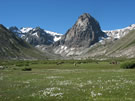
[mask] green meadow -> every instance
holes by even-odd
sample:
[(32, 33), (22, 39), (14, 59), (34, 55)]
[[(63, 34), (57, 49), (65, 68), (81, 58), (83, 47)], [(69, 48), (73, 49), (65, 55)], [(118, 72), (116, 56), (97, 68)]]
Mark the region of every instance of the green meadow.
[[(60, 62), (62, 61), (49, 60), (51, 61), (4, 61), (0, 63), (0, 66), (4, 66), (7, 68), (1, 69), (0, 70), (0, 101), (134, 101), (135, 99), (135, 69), (124, 69), (120, 68), (120, 66), (121, 62), (120, 62), (116, 64), (111, 64), (108, 62), (102, 62), (76, 61), (72, 60), (66, 61)], [(24, 68), (31, 68), (31, 70), (25, 71)]]

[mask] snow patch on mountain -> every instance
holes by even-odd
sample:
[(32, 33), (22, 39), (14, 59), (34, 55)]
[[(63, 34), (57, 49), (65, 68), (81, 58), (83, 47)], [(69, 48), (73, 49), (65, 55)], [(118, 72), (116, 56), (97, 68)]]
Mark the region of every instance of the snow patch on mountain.
[(34, 36), (39, 37), (36, 31), (35, 33), (31, 34)]
[(34, 28), (28, 27), (24, 28), (24, 27), (19, 30), (23, 33), (28, 33), (29, 31), (33, 29)]
[(62, 34), (54, 32), (48, 31), (49, 30), (44, 30), (45, 32), (53, 36), (54, 36), (54, 42), (55, 42), (61, 39)]
[(122, 29), (110, 30), (103, 30), (103, 32), (107, 34), (108, 38), (110, 39), (114, 38), (115, 39), (119, 39), (123, 37), (129, 33), (130, 31), (135, 29), (135, 24), (133, 24), (129, 26)]
[[(15, 27), (11, 27), (9, 28), (10, 30), (11, 31), (17, 35), (18, 37), (22, 38), (26, 37), (27, 34), (32, 34), (32, 35), (38, 37), (36, 38), (40, 38), (41, 37), (37, 34), (36, 30), (39, 31), (37, 29), (38, 27), (34, 28), (30, 27), (23, 27), (19, 29), (20, 28)], [(50, 31), (46, 30), (42, 30), (44, 31), (41, 33), (43, 35), (47, 33), (48, 34), (52, 37), (53, 37), (53, 42), (51, 40), (52, 43), (55, 42), (61, 39), (62, 34)], [(29, 38), (24, 38), (27, 39), (26, 41), (28, 41), (28, 39)], [(49, 39), (48, 41), (50, 41)], [(39, 28), (39, 29), (40, 29), (41, 28)], [(33, 33), (33, 32), (34, 32), (35, 33)]]

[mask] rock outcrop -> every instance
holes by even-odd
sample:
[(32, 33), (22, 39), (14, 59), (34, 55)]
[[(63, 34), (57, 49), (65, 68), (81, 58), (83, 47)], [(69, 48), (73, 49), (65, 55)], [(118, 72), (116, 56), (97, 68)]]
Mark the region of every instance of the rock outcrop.
[(57, 54), (62, 54), (67, 56), (72, 55), (77, 55), (81, 54), (84, 49), (89, 47), (99, 41), (100, 38), (105, 36), (105, 33), (101, 31), (99, 23), (90, 15), (87, 13), (85, 13), (79, 17), (77, 21), (73, 26), (72, 28), (68, 30), (66, 34), (60, 39), (62, 40), (60, 40), (54, 44), (54, 47), (57, 47), (53, 49), (55, 50), (53, 51)]

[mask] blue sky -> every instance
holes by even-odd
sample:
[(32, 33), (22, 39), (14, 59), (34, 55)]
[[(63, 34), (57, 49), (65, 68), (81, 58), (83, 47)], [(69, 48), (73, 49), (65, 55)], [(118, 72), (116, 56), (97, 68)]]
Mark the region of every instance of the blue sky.
[(34, 27), (39, 26), (44, 29), (50, 30), (56, 32), (63, 33), (63, 34), (70, 28), (71, 28), (81, 14), (85, 13), (89, 13), (90, 14), (95, 18), (96, 18), (100, 25), (103, 30), (110, 30), (122, 28), (127, 26), (131, 24), (135, 24), (135, 0), (0, 0), (0, 23), (6, 26), (7, 27), (13, 26), (22, 27)]

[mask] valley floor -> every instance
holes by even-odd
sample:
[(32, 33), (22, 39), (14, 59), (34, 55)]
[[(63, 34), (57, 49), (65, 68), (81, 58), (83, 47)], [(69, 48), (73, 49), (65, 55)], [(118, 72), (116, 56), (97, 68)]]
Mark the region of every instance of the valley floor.
[[(59, 65), (55, 64), (42, 64), (44, 63), (37, 64), (35, 63), (24, 66), (10, 65), (8, 66), (10, 67), (3, 70), (0, 70), (0, 101), (133, 101), (135, 98), (135, 71), (134, 69), (130, 70), (125, 69), (121, 69), (119, 64), (109, 64), (109, 62), (101, 62), (97, 63), (93, 62), (93, 63), (78, 64), (75, 66), (76, 65), (70, 63), (60, 64)], [(21, 69), (25, 67), (29, 67), (32, 68), (32, 71), (22, 71)]]

